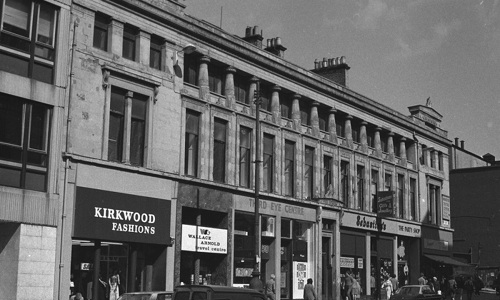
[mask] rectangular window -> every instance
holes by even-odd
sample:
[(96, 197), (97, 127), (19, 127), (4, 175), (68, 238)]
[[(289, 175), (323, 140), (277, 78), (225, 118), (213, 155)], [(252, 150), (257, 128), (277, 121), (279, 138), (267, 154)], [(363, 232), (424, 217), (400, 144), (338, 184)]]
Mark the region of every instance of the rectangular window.
[(48, 83), (53, 83), (55, 52), (55, 37), (57, 25), (58, 11), (56, 7), (45, 2), (25, 0), (3, 0), (1, 4), (0, 45), (5, 47), (0, 48), (0, 70), (31, 78)]
[(234, 77), (235, 99), (235, 100), (239, 102), (248, 104), (249, 99), (248, 99), (247, 95), (249, 88), (249, 83), (248, 79), (240, 74), (236, 73), (235, 73), (233, 79)]
[(398, 173), (397, 178), (398, 182), (397, 183), (397, 190), (398, 206), (399, 218), (403, 219), (405, 216), (405, 209), (404, 192), (404, 188), (405, 180), (404, 175)]
[(209, 84), (209, 88), (210, 92), (223, 95), (224, 91), (224, 72), (222, 67), (212, 64), (208, 66)]
[(381, 147), (382, 151), (387, 153), (388, 151), (388, 137), (387, 133), (381, 131), (380, 134)]
[(430, 163), (431, 168), (435, 168), (437, 167), (436, 164), (436, 151), (432, 150), (433, 151), (429, 151), (430, 157)]
[(314, 187), (314, 153), (315, 151), (313, 147), (309, 147), (307, 146), (305, 147), (304, 162), (304, 196), (307, 198), (312, 199), (313, 195)]
[(324, 155), (323, 160), (323, 186), (325, 195), (329, 195), (330, 198), (334, 195), (331, 195), (333, 191), (332, 172), (333, 157), (326, 155)]
[(438, 152), (438, 169), (442, 171), (443, 171), (444, 157), (442, 152)]
[(184, 82), (193, 85), (198, 85), (198, 65), (196, 56), (192, 54), (185, 54), (184, 57)]
[(273, 190), (274, 163), (274, 136), (266, 134), (264, 134), (263, 143), (263, 184), (262, 189), (263, 191), (271, 193)]
[(352, 133), (353, 142), (359, 143), (361, 142), (360, 131), (360, 123), (353, 120), (352, 123), (351, 129)]
[(417, 220), (416, 209), (417, 200), (416, 187), (416, 179), (412, 178), (410, 178), (410, 213), (409, 211), (410, 216), (410, 220)]
[(367, 127), (367, 143), (368, 147), (374, 148), (375, 147), (374, 143), (375, 139), (375, 131), (372, 127), (368, 126)]
[(214, 121), (214, 138), (213, 161), (213, 181), (218, 182), (225, 183), (226, 156), (226, 137), (227, 121), (215, 118)]
[(186, 121), (185, 144), (184, 173), (189, 176), (197, 177), (198, 175), (199, 138), (200, 113), (190, 110), (186, 110)]
[(349, 175), (350, 177), (349, 170), (349, 162), (345, 161), (341, 161), (341, 174), (340, 195), (340, 199), (344, 204), (347, 207), (349, 207), (349, 201), (348, 203), (349, 197)]
[(395, 143), (394, 141), (394, 153), (396, 157), (400, 157), (401, 155), (400, 150), (401, 152), (400, 142), (397, 141), (397, 139), (394, 139)]
[(329, 122), (328, 124), (329, 116), (329, 110), (326, 108), (320, 106), (318, 110), (319, 125), (319, 129), (323, 131), (328, 131), (329, 129), (328, 130)]
[(441, 202), (440, 198), (440, 187), (436, 185), (430, 184), (428, 185), (429, 189), (429, 193), (428, 210), (428, 219), (429, 223), (439, 225), (438, 222), (438, 215), (439, 209), (438, 209)]
[(164, 39), (158, 36), (153, 35), (151, 36), (150, 49), (150, 61), (149, 66), (154, 69), (161, 70), (162, 68), (163, 61), (162, 60), (162, 48), (164, 41)]
[(308, 103), (303, 100), (300, 103), (300, 112), (301, 124), (306, 126), (310, 125), (310, 117), (311, 107)]
[(51, 110), (46, 106), (41, 104), (30, 102), (8, 95), (0, 94), (0, 185), (8, 186), (45, 192), (47, 184), (48, 159), (49, 133), (50, 116)]
[(378, 205), (377, 198), (377, 192), (379, 189), (379, 174), (378, 170), (371, 169), (371, 190), (372, 208), (372, 212), (377, 212)]
[(339, 117), (336, 123), (336, 133), (338, 137), (346, 138), (345, 137), (345, 119)]
[(146, 124), (147, 102), (148, 96), (143, 95), (129, 91), (116, 87), (112, 87), (111, 94), (109, 131), (108, 142), (108, 160), (113, 161), (128, 163), (139, 166), (143, 166), (144, 162), (145, 139), (146, 133)]
[(110, 18), (109, 17), (98, 12), (96, 12), (95, 17), (94, 26), (93, 47), (106, 51), (108, 50), (108, 35), (109, 29), (108, 31), (109, 22)]
[(384, 183), (385, 187), (385, 191), (392, 191), (392, 175), (388, 173), (385, 174)]
[(358, 209), (364, 210), (365, 208), (365, 170), (364, 166), (358, 165), (357, 168), (356, 172), (357, 178), (357, 201)]
[(285, 185), (285, 189), (284, 194), (287, 196), (294, 196), (295, 174), (295, 143), (291, 141), (285, 140), (285, 160), (284, 167)]
[(240, 153), (239, 172), (240, 186), (250, 188), (250, 173), (251, 167), (250, 169), (251, 159), (251, 145), (252, 139), (251, 141), (252, 130), (249, 128), (241, 126), (240, 129), (240, 150), (239, 155)]
[(125, 58), (134, 61), (136, 60), (136, 45), (137, 29), (127, 24), (125, 24), (123, 34), (123, 50), (122, 54), (123, 58)]
[(271, 111), (271, 96), (272, 92), (270, 87), (267, 85), (260, 84), (260, 90), (261, 108), (262, 110)]

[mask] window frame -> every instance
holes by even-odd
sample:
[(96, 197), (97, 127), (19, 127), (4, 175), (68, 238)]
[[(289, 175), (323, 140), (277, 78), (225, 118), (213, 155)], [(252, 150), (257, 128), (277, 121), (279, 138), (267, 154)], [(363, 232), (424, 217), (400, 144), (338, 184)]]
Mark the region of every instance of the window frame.
[(314, 175), (315, 170), (314, 165), (316, 151), (315, 147), (306, 145), (304, 147), (304, 197), (311, 200), (314, 196)]
[[(138, 57), (138, 53), (137, 49), (138, 43), (138, 30), (136, 27), (129, 24), (124, 24), (123, 34), (122, 41), (122, 57), (125, 59), (133, 61), (137, 61)], [(126, 42), (130, 43), (130, 47), (126, 47), (127, 43)], [(126, 52), (131, 52), (129, 53)]]
[[(135, 98), (142, 98), (145, 104), (144, 129), (144, 136), (142, 153), (142, 165), (131, 164), (140, 167), (148, 167), (150, 164), (149, 158), (151, 154), (151, 148), (149, 144), (152, 139), (151, 123), (152, 111), (152, 101), (154, 98), (155, 85), (147, 82), (134, 82), (126, 80), (120, 77), (118, 72), (113, 72), (113, 74), (109, 75), (108, 84), (106, 88), (105, 105), (105, 117), (103, 129), (103, 146), (102, 159), (108, 160), (109, 144), (108, 145), (109, 138), (112, 89), (116, 88), (129, 91), (133, 93)], [(131, 148), (124, 149), (125, 154), (122, 158), (122, 162), (120, 163), (130, 164), (131, 154)], [(130, 125), (132, 125), (132, 119), (135, 118), (132, 111), (133, 102), (132, 100), (130, 110), (126, 115), (127, 121), (130, 116)], [(127, 145), (127, 140), (123, 140), (124, 147)], [(131, 131), (134, 128), (129, 128), (131, 138)], [(125, 137), (129, 137), (129, 133), (127, 132)], [(105, 72), (112, 72), (109, 70), (105, 70)], [(130, 140), (130, 148), (132, 142)]]
[[(325, 196), (330, 193), (333, 189), (333, 156), (324, 154), (323, 159), (323, 182), (324, 194)], [(330, 186), (332, 187), (330, 190)]]
[(377, 213), (378, 207), (378, 202), (377, 193), (379, 189), (380, 184), (379, 175), (379, 170), (377, 169), (372, 169), (371, 172), (371, 186), (372, 206), (372, 212)]
[[(159, 36), (151, 34), (150, 45), (150, 52), (149, 67), (160, 71), (164, 70), (163, 63), (164, 65), (164, 60), (162, 48), (163, 48), (165, 41), (165, 39)], [(157, 56), (152, 54), (157, 53)], [(154, 58), (158, 58), (157, 60)]]
[(227, 159), (228, 121), (220, 118), (214, 117), (213, 120), (213, 169), (212, 176), (214, 182), (222, 183), (226, 183), (226, 163)]
[[(275, 136), (270, 134), (264, 133), (262, 141), (263, 146), (262, 149), (262, 171), (263, 169), (262, 178), (262, 185), (261, 190), (265, 192), (272, 193), (274, 189), (274, 170), (275, 166), (274, 160)], [(269, 141), (271, 145), (269, 147)], [(267, 167), (265, 166), (267, 162)]]
[(398, 209), (398, 217), (404, 220), (406, 211), (405, 206), (405, 178), (404, 174), (399, 174), (398, 172), (397, 177), (397, 189)]
[[(60, 12), (60, 8), (52, 4), (45, 2), (29, 1), (29, 15), (27, 19), (27, 35), (23, 35), (19, 33), (5, 28), (6, 23), (5, 12), (5, 8), (6, 0), (1, 1), (0, 18), (0, 59), (2, 59), (2, 70), (8, 72), (47, 83), (53, 84), (55, 77), (55, 69), (57, 53), (57, 44), (58, 40), (57, 35), (59, 26)], [(41, 24), (41, 19), (42, 13), (45, 9), (49, 9), (51, 14), (50, 31), (52, 36), (50, 43), (39, 40)]]
[[(15, 141), (0, 141), (0, 149), (10, 149), (9, 153), (18, 152), (19, 158), (18, 160), (6, 156), (0, 159), (0, 169), (15, 171), (16, 169), (19, 173), (18, 184), (7, 184), (7, 181), (0, 185), (43, 192), (47, 192), (49, 179), (51, 130), (52, 124), (53, 107), (42, 103), (36, 102), (6, 94), (0, 94), (1, 99), (7, 99), (5, 103), (15, 104), (12, 106), (6, 106), (7, 109), (12, 108), (17, 104), (22, 118), (15, 120), (19, 122), (19, 140)], [(44, 110), (37, 116), (43, 116), (42, 120), (43, 124), (42, 128), (39, 132), (41, 137), (41, 147), (36, 148), (32, 147), (34, 133), (41, 127), (34, 123), (34, 112), (36, 108)], [(44, 175), (42, 188), (39, 184), (29, 184), (37, 182), (29, 180), (30, 174)], [(32, 161), (37, 160), (37, 162)]]
[[(199, 177), (200, 148), (200, 143), (201, 139), (200, 134), (201, 134), (200, 129), (202, 118), (202, 113), (190, 108), (186, 108), (185, 111), (184, 123), (185, 128), (184, 133), (184, 175), (197, 178)], [(187, 121), (188, 123), (188, 116), (190, 115), (197, 118), (197, 122), (196, 131), (189, 131)], [(188, 147), (188, 144), (191, 139), (187, 138), (191, 135), (195, 137), (196, 143), (195, 147), (193, 147), (191, 151), (192, 155), (188, 155), (191, 147)]]
[[(239, 186), (247, 188), (250, 188), (251, 182), (251, 165), (252, 155), (253, 129), (249, 127), (245, 126), (240, 126), (239, 129)], [(245, 139), (246, 143), (243, 142), (242, 135), (242, 131), (247, 131), (246, 135), (249, 137)], [(243, 164), (246, 168), (241, 168)], [(246, 177), (246, 180), (243, 179)]]
[(357, 165), (356, 168), (356, 174), (357, 194), (357, 201), (358, 209), (364, 210), (365, 208), (365, 181), (366, 183), (365, 176), (365, 166), (363, 165)]
[[(106, 15), (99, 12), (96, 12), (94, 17), (93, 40), (93, 47), (97, 49), (99, 49), (108, 53), (110, 41), (109, 40), (110, 34), (109, 36), (110, 30), (109, 31), (110, 21), (110, 17)], [(101, 36), (101, 40), (96, 40), (97, 35), (96, 31), (103, 34)], [(100, 41), (100, 42), (105, 45), (97, 45), (95, 42)]]
[(350, 167), (350, 162), (345, 160), (341, 160), (340, 163), (340, 190), (339, 197), (341, 202), (343, 202), (346, 207), (349, 207), (349, 189), (350, 183), (349, 185)]
[[(296, 156), (295, 158), (296, 152), (296, 142), (291, 140), (286, 140), (285, 138), (284, 161), (283, 171), (284, 177), (284, 196), (294, 196), (295, 190), (295, 182)], [(290, 168), (287, 172), (287, 166), (290, 166)]]

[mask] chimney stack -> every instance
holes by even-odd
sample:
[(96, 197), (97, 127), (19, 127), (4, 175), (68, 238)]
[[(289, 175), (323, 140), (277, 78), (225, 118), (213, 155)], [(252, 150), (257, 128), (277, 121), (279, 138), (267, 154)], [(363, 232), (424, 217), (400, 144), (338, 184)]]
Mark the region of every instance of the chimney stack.
[(488, 163), (493, 166), (494, 164), (495, 166), (495, 156), (489, 153), (488, 153), (484, 155), (483, 154), (483, 159)]
[(314, 63), (314, 69), (311, 71), (320, 75), (334, 82), (343, 86), (347, 87), (348, 73), (347, 72), (350, 68), (346, 62), (345, 55), (340, 57), (332, 58), (324, 58), (321, 60), (316, 59)]
[(260, 49), (262, 49), (262, 41), (263, 39), (262, 34), (262, 30), (261, 29), (259, 33), (259, 28), (258, 26), (250, 27), (252, 26), (247, 26), (245, 32), (245, 37), (242, 39), (256, 46)]
[(279, 37), (275, 37), (277, 38), (267, 39), (267, 47), (263, 50), (265, 50), (278, 56), (282, 58), (284, 58), (284, 53), (287, 48), (286, 48), (282, 45), (281, 38)]

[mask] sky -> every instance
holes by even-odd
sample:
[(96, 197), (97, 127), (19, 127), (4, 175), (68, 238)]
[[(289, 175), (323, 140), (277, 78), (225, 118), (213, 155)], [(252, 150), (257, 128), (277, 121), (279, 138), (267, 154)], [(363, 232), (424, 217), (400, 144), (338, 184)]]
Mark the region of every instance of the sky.
[(259, 26), (263, 31), (264, 43), (271, 38), (280, 37), (286, 50), (284, 59), (306, 69), (313, 69), (315, 59), (330, 58), (345, 56), (349, 67), (348, 88), (408, 116), (408, 106), (424, 105), (429, 97), (433, 108), (443, 116), (441, 128), (448, 131), (448, 137), (452, 142), (457, 137), (465, 142), (465, 149), (480, 156), (490, 152), (500, 161), (500, 0), (240, 0), (180, 0), (186, 6), (185, 13), (220, 27), (222, 7), (222, 29), (229, 33), (243, 37), (247, 26)]

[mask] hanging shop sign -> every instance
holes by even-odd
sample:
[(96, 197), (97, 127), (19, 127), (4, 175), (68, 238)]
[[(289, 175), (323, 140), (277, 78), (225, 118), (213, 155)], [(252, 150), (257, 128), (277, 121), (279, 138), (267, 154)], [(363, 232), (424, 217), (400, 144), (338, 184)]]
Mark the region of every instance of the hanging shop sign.
[(227, 254), (227, 230), (223, 229), (189, 225), (182, 224), (182, 231), (181, 250), (186, 251), (210, 253), (223, 254)]
[(394, 215), (394, 206), (395, 192), (391, 191), (378, 191), (377, 194), (377, 213), (379, 217), (393, 217)]
[(74, 223), (74, 237), (95, 240), (171, 245), (170, 230), (171, 203), (167, 200), (139, 196), (80, 187), (77, 187), (76, 196)]

